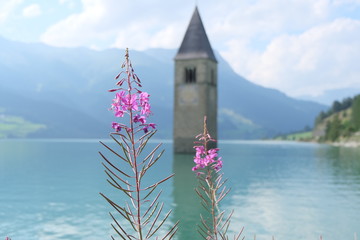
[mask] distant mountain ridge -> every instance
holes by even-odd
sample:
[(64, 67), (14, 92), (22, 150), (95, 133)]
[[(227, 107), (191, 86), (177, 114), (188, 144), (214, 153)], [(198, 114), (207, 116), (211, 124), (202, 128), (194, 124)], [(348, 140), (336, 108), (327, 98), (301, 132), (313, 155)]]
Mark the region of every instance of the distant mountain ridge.
[[(34, 133), (30, 133), (27, 137), (58, 137), (99, 138), (106, 137), (111, 130), (109, 126), (114, 119), (109, 109), (113, 94), (106, 92), (115, 85), (114, 77), (119, 71), (123, 60), (124, 50), (112, 49), (97, 51), (84, 48), (61, 48), (48, 46), (40, 43), (29, 44), (10, 41), (0, 37), (0, 108), (4, 109), (4, 114), (21, 117), (28, 121), (47, 126)], [(220, 55), (216, 54), (219, 65), (218, 77), (219, 87), (219, 138), (251, 139), (269, 137), (279, 134), (302, 129), (306, 126), (312, 126), (315, 118), (326, 106), (313, 102), (293, 99), (276, 90), (262, 87), (254, 84), (235, 73)], [(143, 90), (150, 93), (154, 115), (152, 119), (159, 127), (158, 137), (171, 138), (172, 134), (173, 82), (173, 73), (174, 69), (173, 60), (177, 50), (153, 49), (142, 51), (134, 51), (130, 50), (130, 56), (135, 70), (143, 83)]]

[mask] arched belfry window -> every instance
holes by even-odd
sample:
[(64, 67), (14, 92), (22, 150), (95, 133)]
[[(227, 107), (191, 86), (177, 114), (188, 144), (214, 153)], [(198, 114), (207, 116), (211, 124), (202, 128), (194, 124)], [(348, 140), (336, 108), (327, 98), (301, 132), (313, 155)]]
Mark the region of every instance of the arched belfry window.
[(185, 68), (185, 83), (195, 83), (196, 81), (196, 68), (194, 67), (190, 68)]

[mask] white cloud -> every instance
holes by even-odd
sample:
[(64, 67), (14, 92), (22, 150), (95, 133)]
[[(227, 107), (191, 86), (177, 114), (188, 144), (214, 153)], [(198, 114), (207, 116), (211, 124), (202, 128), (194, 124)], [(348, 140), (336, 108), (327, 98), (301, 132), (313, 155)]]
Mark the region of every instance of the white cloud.
[(175, 48), (179, 43), (182, 39), (179, 40), (179, 35), (178, 28), (182, 29), (176, 24), (170, 24), (162, 29), (160, 29), (154, 33), (150, 33), (142, 30), (146, 24), (147, 23), (141, 24), (138, 23), (129, 27), (125, 30), (120, 32), (116, 35), (116, 40), (112, 47), (116, 47), (121, 48), (129, 47), (134, 49), (141, 50), (149, 48)]
[[(360, 70), (358, 66), (360, 59), (360, 21), (348, 19), (337, 19), (329, 23), (314, 27), (301, 34), (295, 35), (284, 34), (273, 39), (263, 52), (248, 52), (246, 56), (242, 57), (240, 52), (236, 55), (231, 52), (224, 52), (223, 54), (234, 61), (237, 57), (242, 59), (239, 64), (238, 68), (242, 68), (243, 74), (253, 81), (261, 85), (278, 89), (283, 91), (292, 96), (300, 96), (305, 95), (318, 96), (327, 90), (357, 86), (360, 84)], [(240, 41), (238, 49), (247, 48)], [(233, 47), (237, 42), (232, 42)], [(249, 62), (245, 61), (248, 56)]]
[(335, 5), (351, 4), (360, 5), (360, 0), (335, 0), (333, 1)]
[(226, 40), (237, 38), (241, 38), (247, 40), (252, 40), (255, 38), (265, 40), (269, 40), (275, 36), (284, 32), (299, 32), (314, 25), (314, 23), (325, 22), (330, 12), (328, 0), (319, 0), (315, 1), (311, 0), (290, 0), (286, 1), (280, 0), (260, 0), (258, 1), (247, 1), (241, 4), (234, 2), (226, 6), (226, 9), (222, 10), (225, 14), (209, 19), (214, 26), (209, 32), (214, 33), (216, 32)]
[(11, 14), (15, 9), (18, 6), (24, 1), (22, 0), (8, 0), (6, 1), (1, 1), (0, 4), (0, 23), (5, 22), (6, 20)]
[(161, 0), (157, 0), (149, 2), (142, 2), (141, 7), (136, 3), (129, 3), (128, 1), (112, 0), (105, 1), (97, 0), (82, 0), (83, 6), (83, 12), (74, 14), (52, 26), (41, 36), (41, 40), (49, 45), (60, 46), (91, 46), (97, 48), (103, 48), (111, 46), (122, 47), (120, 48), (129, 47), (135, 49), (142, 49), (152, 47), (174, 47), (174, 39), (178, 39), (178, 37), (173, 37), (183, 34), (178, 32), (177, 28), (179, 25), (177, 21), (167, 21), (170, 15), (173, 20), (181, 10), (174, 14), (168, 14), (166, 7), (181, 1), (177, 0), (169, 3), (165, 3)]
[[(347, 10), (353, 14), (360, 0), (261, 0), (251, 1), (225, 0), (221, 2), (214, 0), (199, 3), (199, 10), (214, 49), (218, 50), (238, 73), (252, 81), (265, 86), (279, 89), (292, 96), (311, 95), (316, 96), (327, 90), (350, 87), (359, 83), (358, 77), (360, 72), (354, 64), (360, 61), (359, 41), (360, 37), (359, 21), (346, 16)], [(112, 47), (136, 49), (140, 50), (153, 47), (166, 48), (178, 48), (195, 5), (184, 5), (182, 0), (165, 1), (161, 0), (145, 1), (135, 0), (131, 2), (123, 0), (81, 0), (83, 7), (82, 12), (73, 14), (51, 26), (47, 30), (41, 37), (41, 41), (53, 46), (85, 46), (97, 49)], [(58, 0), (62, 4), (71, 4), (73, 0)]]
[(52, 26), (41, 36), (41, 40), (46, 43), (50, 45), (59, 46), (88, 46), (92, 45), (94, 40), (99, 38), (106, 37), (101, 31), (97, 31), (98, 26), (101, 20), (105, 16), (105, 11), (103, 6), (99, 0), (84, 0), (84, 12), (71, 15), (65, 19)]
[(24, 8), (22, 12), (24, 17), (35, 17), (41, 15), (42, 12), (41, 9), (40, 5), (36, 4), (32, 4)]
[(75, 3), (74, 0), (59, 0), (59, 3), (62, 5), (66, 5), (68, 8), (73, 9), (75, 7)]
[[(161, 0), (156, 0), (149, 2), (135, 1), (131, 3), (123, 0), (110, 0), (106, 1), (94, 0), (82, 0), (83, 9), (81, 13), (72, 15), (52, 26), (44, 33), (41, 39), (46, 43), (58, 46), (87, 46), (110, 42), (116, 46), (125, 45), (139, 49), (151, 47), (167, 47), (176, 48), (180, 43), (194, 7), (190, 5), (185, 8), (182, 0), (175, 0), (171, 2)], [(241, 2), (234, 0), (227, 0), (223, 3), (213, 0), (209, 1), (200, 6), (200, 11), (212, 42), (223, 42), (238, 38), (249, 40), (254, 37), (258, 37), (267, 40), (284, 31), (302, 29), (307, 26), (311, 26), (313, 22), (325, 19), (328, 13), (328, 0), (317, 0), (315, 5), (312, 0), (289, 0), (284, 4), (284, 0), (264, 0)], [(64, 4), (70, 0), (58, 0)]]

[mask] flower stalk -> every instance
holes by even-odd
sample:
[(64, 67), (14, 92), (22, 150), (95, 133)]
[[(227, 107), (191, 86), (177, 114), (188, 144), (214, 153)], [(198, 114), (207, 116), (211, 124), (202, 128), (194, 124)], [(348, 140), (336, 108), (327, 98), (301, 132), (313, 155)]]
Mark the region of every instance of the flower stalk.
[[(199, 183), (195, 190), (198, 196), (200, 197), (202, 206), (207, 210), (210, 215), (210, 219), (205, 218), (204, 216), (200, 215), (201, 223), (198, 227), (198, 233), (206, 240), (225, 240), (229, 239), (227, 233), (233, 211), (225, 218), (225, 211), (221, 211), (219, 207), (220, 203), (229, 192), (231, 190), (225, 187), (226, 180), (222, 180), (223, 173), (220, 173), (223, 163), (221, 159), (218, 155), (219, 148), (208, 149), (209, 142), (216, 140), (211, 137), (208, 131), (206, 123), (206, 115), (204, 118), (204, 129), (203, 133), (196, 136), (195, 147), (196, 153), (194, 159), (195, 165), (192, 169), (198, 177)], [(240, 237), (243, 229), (236, 235), (234, 235), (234, 240), (238, 240)]]
[[(109, 92), (116, 92), (111, 108), (116, 118), (128, 119), (128, 124), (121, 122), (112, 122), (113, 131), (110, 136), (122, 151), (118, 152), (102, 142), (99, 142), (117, 158), (117, 162), (110, 161), (110, 159), (100, 152), (100, 154), (104, 161), (105, 172), (108, 177), (107, 182), (116, 189), (121, 191), (123, 196), (128, 199), (122, 206), (101, 193), (100, 193), (105, 199), (128, 224), (124, 224), (116, 219), (113, 213), (109, 213), (114, 222), (112, 226), (116, 233), (122, 239), (135, 240), (156, 239), (172, 239), (177, 230), (178, 221), (167, 231), (163, 231), (164, 237), (156, 236), (162, 231), (159, 231), (171, 213), (171, 209), (167, 214), (162, 214), (163, 205), (158, 202), (161, 192), (160, 191), (155, 194), (157, 186), (171, 178), (173, 174), (148, 186), (143, 187), (142, 182), (143, 177), (160, 158), (165, 150), (159, 151), (161, 144), (159, 144), (147, 154), (144, 154), (148, 141), (156, 132), (156, 125), (153, 123), (147, 123), (148, 119), (152, 114), (149, 99), (150, 95), (146, 92), (141, 91), (141, 82), (134, 70), (131, 63), (128, 50), (126, 50), (124, 63), (122, 65), (123, 70), (115, 77), (117, 88), (109, 90)], [(130, 230), (127, 226), (131, 226)]]

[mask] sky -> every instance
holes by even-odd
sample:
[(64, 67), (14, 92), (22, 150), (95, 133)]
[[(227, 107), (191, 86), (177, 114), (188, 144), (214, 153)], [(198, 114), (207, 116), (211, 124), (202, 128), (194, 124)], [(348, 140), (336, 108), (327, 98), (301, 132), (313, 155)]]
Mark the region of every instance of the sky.
[(41, 42), (51, 46), (68, 47), (82, 46), (98, 50), (115, 47), (142, 50), (153, 48), (175, 49), (179, 47), (195, 7), (197, 5), (213, 49), (221, 54), (238, 74), (259, 85), (277, 89), (292, 97), (315, 100), (329, 104), (331, 92), (345, 95), (360, 93), (360, 0), (188, 0), (127, 0), (0, 0), (0, 36), (13, 40), (25, 42)]

